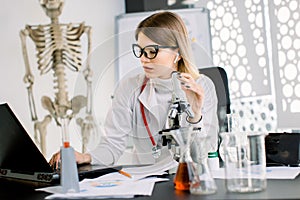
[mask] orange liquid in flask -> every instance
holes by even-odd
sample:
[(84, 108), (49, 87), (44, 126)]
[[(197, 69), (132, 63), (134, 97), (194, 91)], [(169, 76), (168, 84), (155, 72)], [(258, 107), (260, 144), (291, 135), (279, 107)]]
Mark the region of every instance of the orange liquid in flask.
[(189, 190), (190, 185), (189, 181), (189, 177), (187, 163), (183, 162), (180, 162), (173, 182), (174, 182), (174, 186), (176, 190)]

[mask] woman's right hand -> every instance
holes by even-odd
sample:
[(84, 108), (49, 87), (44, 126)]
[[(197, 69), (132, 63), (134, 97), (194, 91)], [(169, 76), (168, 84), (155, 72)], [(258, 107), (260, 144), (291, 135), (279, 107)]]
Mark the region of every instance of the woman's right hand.
[(60, 168), (60, 151), (56, 152), (58, 153), (53, 154), (49, 162), (49, 164), (51, 167), (51, 168), (55, 170), (56, 169)]
[[(91, 163), (91, 155), (87, 153), (80, 153), (76, 151), (74, 151), (75, 155), (76, 163), (79, 164), (87, 164)], [(57, 153), (53, 154), (53, 155), (49, 162), (50, 166), (54, 169), (56, 169), (60, 168), (61, 159), (61, 155), (59, 150)]]

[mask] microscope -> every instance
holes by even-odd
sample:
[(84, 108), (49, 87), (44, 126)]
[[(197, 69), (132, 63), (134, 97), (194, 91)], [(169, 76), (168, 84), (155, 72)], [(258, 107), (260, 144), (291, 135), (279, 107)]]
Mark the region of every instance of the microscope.
[(182, 90), (180, 81), (178, 79), (179, 72), (175, 71), (173, 72), (172, 73), (172, 77), (173, 89), (172, 98), (168, 113), (168, 117), (167, 121), (166, 128), (160, 131), (159, 133), (161, 136), (161, 145), (164, 146), (168, 146), (168, 150), (169, 148), (173, 154), (173, 158), (178, 161), (180, 157), (180, 146), (178, 143), (178, 137), (177, 137), (179, 129), (183, 127), (182, 124), (182, 113), (186, 113), (188, 117), (193, 118), (194, 114), (187, 99), (184, 91)]
[(206, 134), (200, 134), (201, 128), (195, 127), (188, 125), (183, 125), (183, 114), (185, 113), (187, 117), (193, 118), (194, 114), (186, 98), (185, 92), (181, 88), (181, 84), (177, 77), (180, 72), (173, 72), (172, 74), (173, 90), (171, 103), (168, 114), (168, 118), (166, 128), (158, 133), (161, 134), (161, 146), (168, 146), (168, 148), (173, 154), (173, 159), (179, 162), (173, 181), (175, 190), (189, 191), (194, 194), (211, 194), (216, 192), (217, 188), (214, 180), (211, 175), (207, 164), (207, 160), (202, 158), (207, 156), (202, 156), (204, 151)]

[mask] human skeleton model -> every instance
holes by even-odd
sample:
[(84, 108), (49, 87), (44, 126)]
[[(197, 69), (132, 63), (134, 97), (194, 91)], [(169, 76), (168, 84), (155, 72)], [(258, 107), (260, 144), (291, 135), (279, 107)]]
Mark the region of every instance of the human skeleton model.
[[(47, 132), (47, 126), (53, 117), (57, 125), (62, 127), (62, 131), (66, 131), (70, 120), (78, 114), (83, 107), (86, 107), (86, 119), (78, 118), (76, 123), (81, 127), (82, 141), (82, 151), (85, 152), (86, 150), (87, 139), (91, 133), (94, 126), (91, 107), (92, 101), (91, 88), (92, 72), (89, 65), (89, 57), (91, 45), (91, 27), (83, 25), (85, 23), (75, 24), (60, 24), (58, 18), (61, 13), (64, 2), (63, 0), (41, 0), (40, 3), (46, 14), (51, 20), (51, 24), (41, 25), (26, 25), (26, 28), (20, 32), (22, 47), (26, 70), (24, 80), (28, 91), (29, 103), (32, 121), (34, 122), (35, 140), (40, 146), (42, 153), (46, 155), (46, 148), (45, 139)], [(37, 52), (36, 54), (37, 58), (38, 69), (42, 75), (47, 73), (52, 70), (54, 75), (54, 83), (55, 97), (53, 102), (49, 96), (43, 96), (41, 100), (42, 106), (50, 113), (43, 118), (40, 122), (38, 120), (33, 92), (34, 77), (31, 71), (27, 52), (26, 41), (28, 35), (35, 44)], [(65, 69), (68, 68), (75, 72), (79, 71), (82, 65), (81, 54), (81, 49), (80, 38), (84, 33), (87, 34), (88, 45), (87, 50), (87, 59), (86, 68), (83, 72), (85, 80), (87, 84), (87, 96), (78, 95), (69, 100), (66, 83)]]

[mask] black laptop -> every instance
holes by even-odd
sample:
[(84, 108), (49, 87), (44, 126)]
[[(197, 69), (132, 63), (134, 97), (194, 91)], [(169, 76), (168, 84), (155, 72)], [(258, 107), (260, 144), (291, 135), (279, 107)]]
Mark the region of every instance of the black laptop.
[[(60, 182), (60, 175), (59, 171), (54, 171), (50, 166), (22, 125), (8, 104), (6, 103), (0, 105), (0, 179), (11, 180), (28, 183), (32, 183), (37, 186), (59, 184)], [(121, 169), (121, 166), (106, 166), (84, 165), (78, 167), (79, 180), (86, 178), (94, 178), (111, 172), (115, 172)]]

